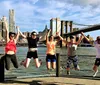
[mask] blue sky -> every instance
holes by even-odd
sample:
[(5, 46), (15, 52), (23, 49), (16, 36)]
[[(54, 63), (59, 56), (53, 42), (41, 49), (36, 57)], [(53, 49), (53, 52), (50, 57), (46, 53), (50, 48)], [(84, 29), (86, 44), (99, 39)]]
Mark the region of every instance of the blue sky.
[[(76, 23), (89, 25), (98, 24), (100, 23), (100, 4), (99, 6), (100, 0), (0, 0), (0, 17), (4, 16), (8, 16), (6, 17), (9, 18), (9, 9), (14, 9), (15, 11), (15, 15), (16, 25), (20, 26), (20, 30), (24, 32), (26, 31), (30, 31), (30, 32), (34, 30), (41, 31), (43, 31), (45, 27), (45, 25), (47, 25), (49, 29), (50, 21), (51, 20), (49, 19), (58, 17), (62, 20), (71, 20)], [(100, 35), (100, 30), (97, 31), (85, 33), (86, 35), (89, 34), (90, 34), (95, 40), (96, 36)], [(78, 27), (76, 26), (74, 25), (74, 27)], [(83, 28), (82, 26), (81, 28)]]

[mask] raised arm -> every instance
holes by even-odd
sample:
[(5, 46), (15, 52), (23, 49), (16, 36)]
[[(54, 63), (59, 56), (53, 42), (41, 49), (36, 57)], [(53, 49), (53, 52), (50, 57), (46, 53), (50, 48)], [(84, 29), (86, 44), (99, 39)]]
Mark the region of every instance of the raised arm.
[(63, 39), (60, 35), (58, 31), (56, 34), (56, 36), (57, 36), (61, 39), (59, 40), (63, 40)]
[(76, 43), (78, 46), (82, 40), (84, 36), (82, 35), (84, 35), (82, 31), (81, 34), (81, 35), (79, 39)]
[(89, 42), (91, 41), (82, 33), (84, 32), (81, 33), (85, 39)]
[(23, 38), (28, 38), (22, 33), (19, 29), (19, 32)]
[(51, 28), (48, 33), (46, 35), (46, 43), (50, 40), (48, 38), (51, 31)]
[(68, 43), (67, 40), (64, 40), (63, 37), (60, 36), (59, 32), (56, 33), (56, 34), (60, 39), (61, 40), (65, 43), (67, 44)]
[(17, 35), (15, 39), (16, 44), (19, 37), (19, 26), (16, 26), (17, 31)]
[(6, 31), (6, 43), (9, 42), (9, 28), (7, 22), (4, 22)]

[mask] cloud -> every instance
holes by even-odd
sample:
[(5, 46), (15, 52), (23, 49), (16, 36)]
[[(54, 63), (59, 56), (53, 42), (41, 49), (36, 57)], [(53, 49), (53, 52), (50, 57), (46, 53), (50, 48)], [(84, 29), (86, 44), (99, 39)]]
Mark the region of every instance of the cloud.
[(31, 3), (35, 4), (40, 0), (29, 0)]
[(99, 5), (100, 1), (100, 0), (61, 0), (63, 1), (59, 0), (55, 0), (56, 2), (59, 1), (57, 2), (69, 3), (70, 4), (83, 6), (92, 5), (94, 6)]
[(50, 25), (50, 20), (51, 18), (55, 18), (57, 17), (61, 19), (62, 20), (72, 20), (74, 22), (82, 24), (93, 24), (100, 23), (100, 9), (99, 11), (100, 6), (99, 5), (100, 1), (98, 0), (41, 0), (43, 1), (39, 0), (26, 0), (28, 1), (24, 0), (3, 0), (5, 1), (0, 1), (0, 17), (4, 16), (3, 15), (7, 16), (8, 19), (9, 17), (9, 9), (14, 9), (15, 11), (15, 15), (16, 25), (19, 25), (22, 32), (23, 31), (33, 31), (33, 29), (35, 29), (39, 31), (45, 30), (44, 29), (46, 24), (47, 26), (48, 24), (48, 29)]

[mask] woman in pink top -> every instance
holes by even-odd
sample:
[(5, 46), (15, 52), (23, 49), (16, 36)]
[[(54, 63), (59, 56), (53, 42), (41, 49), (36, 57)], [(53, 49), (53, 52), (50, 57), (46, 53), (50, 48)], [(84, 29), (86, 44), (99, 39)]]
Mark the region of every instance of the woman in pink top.
[(19, 28), (20, 27), (16, 26), (18, 32), (17, 35), (13, 32), (9, 32), (7, 23), (5, 21), (6, 28), (5, 26), (6, 30), (6, 40), (5, 53), (4, 57), (5, 59), (5, 67), (8, 71), (10, 68), (10, 60), (12, 62), (15, 68), (18, 68), (18, 63), (16, 55), (16, 44), (19, 37)]
[[(46, 63), (47, 69), (50, 69), (52, 67), (54, 70), (56, 67), (56, 60), (55, 51), (55, 47), (57, 43), (57, 41), (54, 41), (54, 36), (52, 34), (50, 37), (49, 34), (51, 30), (50, 29), (46, 36), (46, 42), (47, 48), (46, 55), (47, 53), (46, 59)], [(49, 36), (49, 40), (48, 37), (48, 35)], [(60, 39), (62, 39), (61, 37)], [(58, 36), (58, 33), (57, 34)], [(59, 35), (59, 37), (60, 37), (60, 36)]]

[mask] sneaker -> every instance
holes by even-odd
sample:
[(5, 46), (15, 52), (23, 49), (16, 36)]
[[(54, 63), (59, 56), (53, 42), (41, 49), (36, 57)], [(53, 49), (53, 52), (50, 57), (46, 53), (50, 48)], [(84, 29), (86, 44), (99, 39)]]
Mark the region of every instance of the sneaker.
[(78, 70), (79, 72), (80, 68), (78, 64), (76, 70)]
[(70, 71), (67, 71), (67, 75), (70, 75)]
[(98, 70), (94, 73), (93, 77), (95, 77), (97, 75), (98, 71)]

